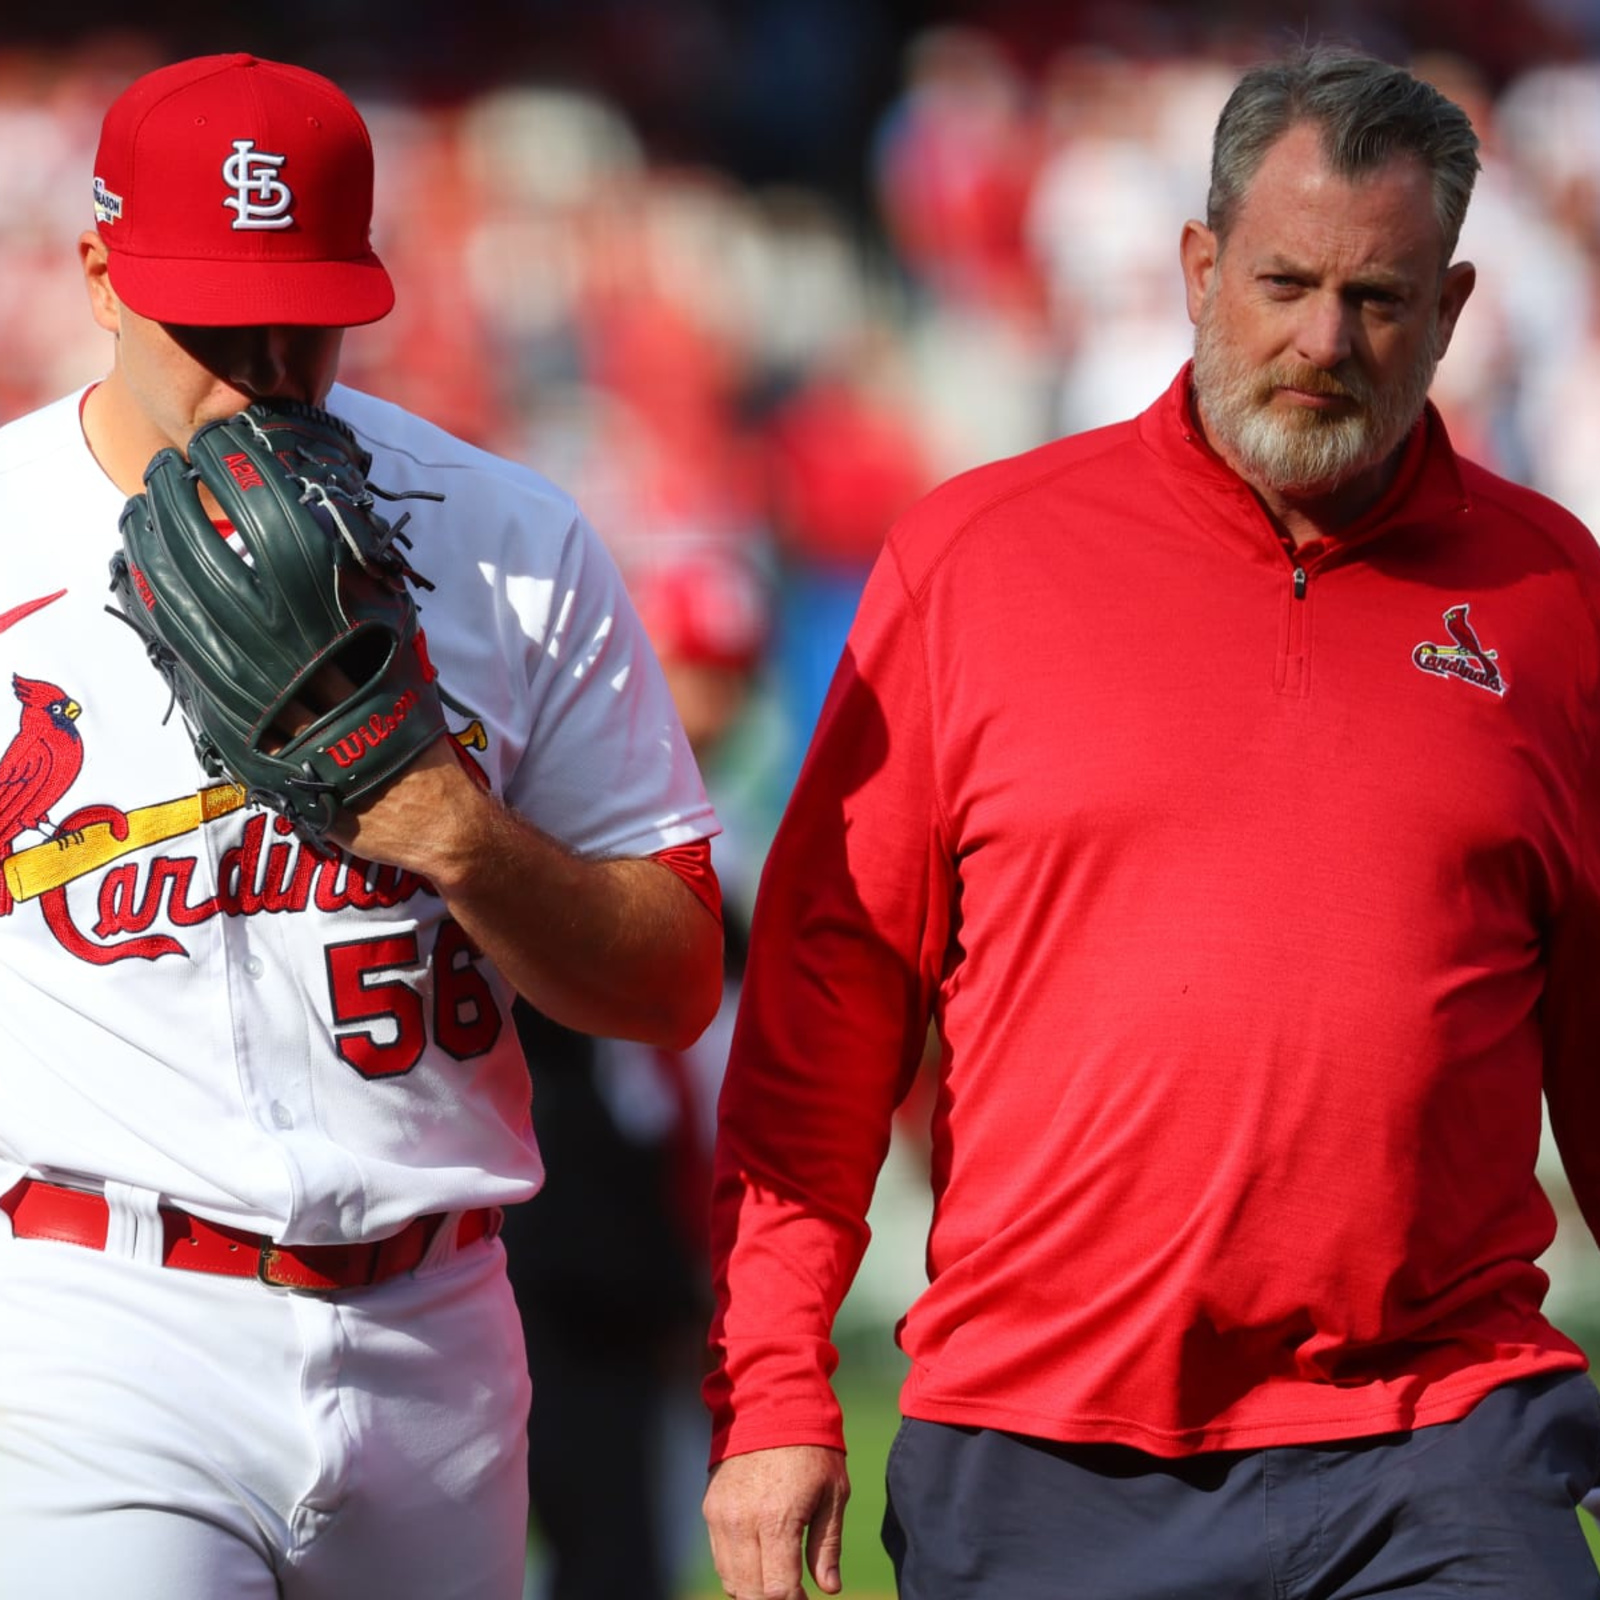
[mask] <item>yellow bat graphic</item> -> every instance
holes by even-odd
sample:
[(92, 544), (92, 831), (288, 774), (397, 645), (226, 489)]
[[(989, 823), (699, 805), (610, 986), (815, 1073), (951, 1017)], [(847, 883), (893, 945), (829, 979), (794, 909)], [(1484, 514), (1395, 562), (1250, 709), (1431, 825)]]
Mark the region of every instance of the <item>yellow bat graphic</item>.
[(117, 838), (109, 823), (97, 822), (77, 832), (63, 834), (8, 857), (4, 862), (5, 879), (14, 899), (19, 902), (36, 897), (135, 850), (182, 835), (245, 804), (245, 790), (236, 784), (219, 784), (178, 799), (136, 809), (126, 814), (127, 836)]
[[(32, 899), (141, 848), (178, 837), (245, 805), (245, 790), (236, 784), (217, 784), (185, 797), (135, 809), (126, 814), (127, 834), (119, 838), (108, 823), (98, 821), (76, 832), (64, 833), (11, 855), (4, 862), (5, 879), (16, 903)], [(481, 722), (476, 720), (453, 736), (466, 749), (484, 749), (488, 742)]]

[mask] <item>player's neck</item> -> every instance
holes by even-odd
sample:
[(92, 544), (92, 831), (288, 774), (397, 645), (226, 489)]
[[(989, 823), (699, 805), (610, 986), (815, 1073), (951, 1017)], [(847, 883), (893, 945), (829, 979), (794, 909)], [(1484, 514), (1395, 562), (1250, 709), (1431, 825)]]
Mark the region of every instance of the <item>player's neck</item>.
[(143, 412), (115, 371), (87, 394), (80, 417), (86, 442), (105, 475), (126, 495), (142, 492), (144, 470), (157, 451), (170, 442)]
[(100, 468), (123, 493), (131, 495), (143, 489), (143, 468), (161, 444), (152, 427), (130, 425), (130, 419), (140, 419), (136, 408), (130, 405), (114, 373), (95, 387), (86, 398), (81, 414), (81, 421), (86, 441)]

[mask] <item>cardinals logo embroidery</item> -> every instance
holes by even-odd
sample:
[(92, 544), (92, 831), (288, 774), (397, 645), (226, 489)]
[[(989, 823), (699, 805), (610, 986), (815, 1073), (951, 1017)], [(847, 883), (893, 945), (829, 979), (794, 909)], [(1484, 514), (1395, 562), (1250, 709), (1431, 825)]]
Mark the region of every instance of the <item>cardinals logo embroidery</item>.
[[(76, 723), (82, 708), (58, 685), (13, 674), (12, 688), (22, 707), (19, 728), (0, 757), (0, 862), (11, 855), (18, 835), (32, 829), (53, 838), (57, 830), (48, 815), (75, 781), (83, 765), (83, 745)], [(4, 875), (0, 873), (0, 915), (10, 914), (13, 900)]]
[(1462, 603), (1449, 607), (1442, 615), (1445, 627), (1454, 643), (1446, 646), (1426, 641), (1415, 646), (1411, 657), (1413, 664), (1421, 670), (1431, 674), (1456, 678), (1502, 697), (1506, 693), (1507, 685), (1498, 665), (1497, 652), (1484, 647), (1468, 618), (1469, 604)]

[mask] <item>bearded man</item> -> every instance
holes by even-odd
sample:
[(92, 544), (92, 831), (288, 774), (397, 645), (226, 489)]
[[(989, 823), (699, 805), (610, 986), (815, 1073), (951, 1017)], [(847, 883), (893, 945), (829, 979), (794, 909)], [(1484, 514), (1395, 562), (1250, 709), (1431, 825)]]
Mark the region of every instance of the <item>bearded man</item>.
[(890, 530), (766, 867), (721, 1115), (715, 1204), (714, 1453), (706, 1513), (722, 1583), (735, 1600), (801, 1600), (803, 1575), (837, 1593), (846, 1475), (831, 1320), (862, 1258), (872, 1185), (931, 1028), (936, 1045), (927, 1285), (897, 1329), (908, 1363), (883, 1532), (905, 1600), (1370, 1597), (1597, 1600), (1600, 1584), (1573, 1510), (1600, 1476), (1600, 1402), (1581, 1349), (1541, 1313), (1554, 1214), (1535, 1177), (1543, 1095), (1583, 1215), (1600, 1232), (1600, 766), (1600, 549), (1560, 507), (1457, 456), (1426, 394), (1476, 276), (1453, 255), (1479, 163), (1469, 118), (1428, 83), (1369, 56), (1316, 48), (1245, 73), (1218, 120), (1207, 220), (1185, 225), (1180, 250), (1196, 357), (1142, 416), (958, 476)]

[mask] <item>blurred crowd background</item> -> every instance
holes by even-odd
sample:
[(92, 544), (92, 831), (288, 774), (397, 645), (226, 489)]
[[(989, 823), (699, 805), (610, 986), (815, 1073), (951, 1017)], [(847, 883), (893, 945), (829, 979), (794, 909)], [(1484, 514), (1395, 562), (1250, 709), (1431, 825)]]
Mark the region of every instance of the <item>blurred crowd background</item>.
[[(1600, 522), (1600, 0), (1393, 0), (1299, 5), (781, 0), (279, 0), (248, 18), (148, 0), (131, 29), (116, 6), (87, 2), (54, 19), (38, 7), (0, 23), (0, 418), (98, 377), (110, 353), (87, 313), (72, 244), (89, 220), (92, 154), (103, 107), (139, 71), (181, 55), (236, 48), (298, 61), (336, 77), (368, 115), (378, 153), (377, 246), (400, 286), (396, 313), (347, 337), (344, 376), (547, 473), (576, 494), (621, 561), (653, 626), (738, 680), (737, 724), (706, 755), (708, 782), (729, 829), (719, 859), (731, 898), (746, 905), (870, 562), (893, 515), (936, 480), (967, 466), (1135, 412), (1161, 392), (1191, 348), (1175, 252), (1182, 220), (1203, 213), (1210, 128), (1239, 66), (1303, 36), (1346, 40), (1409, 63), (1468, 107), (1483, 141), (1484, 170), (1460, 247), (1479, 267), (1478, 286), (1434, 390), (1460, 448)], [(917, 1164), (893, 1155), (853, 1316), (892, 1318), (921, 1274)], [(1563, 1231), (1551, 1258), (1556, 1318), (1600, 1352), (1600, 1268), (1552, 1166)]]

